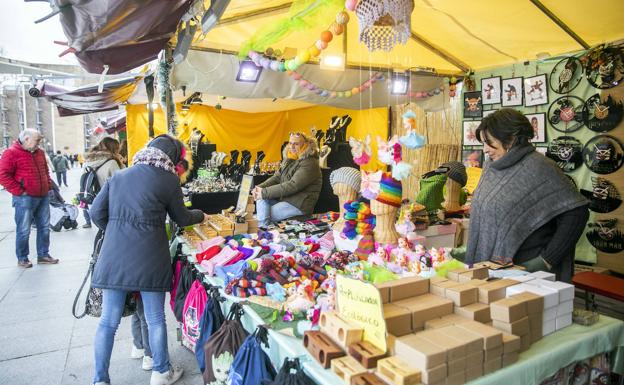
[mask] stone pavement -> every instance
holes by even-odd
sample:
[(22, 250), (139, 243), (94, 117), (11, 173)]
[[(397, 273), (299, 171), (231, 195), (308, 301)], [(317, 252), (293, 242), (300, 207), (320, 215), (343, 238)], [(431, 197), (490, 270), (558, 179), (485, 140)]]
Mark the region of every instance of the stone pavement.
[[(31, 269), (17, 268), (15, 253), (15, 227), (10, 195), (3, 189), (0, 193), (0, 385), (56, 385), (91, 384), (94, 370), (93, 341), (98, 320), (88, 316), (78, 320), (72, 316), (71, 309), (75, 295), (87, 269), (96, 229), (82, 229), (83, 217), (79, 218), (80, 227), (75, 230), (63, 230), (59, 233), (51, 232), (51, 256), (61, 259), (59, 264), (38, 266), (36, 262), (35, 229), (31, 234), (30, 258), (34, 265)], [(123, 319), (117, 333), (110, 369), (112, 384), (149, 384), (150, 372), (141, 370), (141, 360), (133, 360), (129, 358), (132, 342), (129, 317)], [(188, 385), (198, 385), (203, 383), (194, 355), (176, 341), (175, 319), (166, 300), (169, 335), (169, 351), (172, 363), (180, 364), (185, 370), (184, 377), (175, 384)], [(68, 172), (69, 187), (61, 187), (62, 195), (68, 203), (78, 190), (81, 169), (75, 168)]]

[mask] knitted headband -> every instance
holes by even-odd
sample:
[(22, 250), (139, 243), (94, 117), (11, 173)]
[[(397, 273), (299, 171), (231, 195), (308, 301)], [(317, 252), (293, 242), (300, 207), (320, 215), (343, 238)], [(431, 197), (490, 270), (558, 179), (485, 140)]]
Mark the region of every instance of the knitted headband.
[(330, 173), (330, 184), (333, 188), (337, 183), (342, 183), (347, 185), (356, 191), (360, 191), (361, 178), (360, 171), (354, 168), (350, 167), (342, 167)]
[(400, 207), (402, 199), (402, 186), (401, 182), (393, 178), (392, 179), (392, 174), (388, 172), (383, 172), (380, 183), (380, 190), (379, 195), (375, 198), (378, 202), (390, 205), (396, 207)]

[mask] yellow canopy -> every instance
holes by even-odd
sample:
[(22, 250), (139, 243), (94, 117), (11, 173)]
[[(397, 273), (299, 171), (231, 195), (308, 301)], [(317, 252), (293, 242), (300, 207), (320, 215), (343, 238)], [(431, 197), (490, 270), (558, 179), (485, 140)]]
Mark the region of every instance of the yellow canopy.
[[(412, 39), (405, 45), (398, 45), (390, 53), (380, 52), (370, 53), (358, 40), (358, 20), (354, 13), (350, 13), (351, 18), (346, 35), (346, 50), (347, 64), (366, 67), (368, 66), (401, 69), (417, 67), (431, 67), (442, 73), (456, 73), (471, 69), (478, 70), (491, 67), (497, 67), (536, 58), (537, 54), (546, 53), (553, 56), (624, 38), (624, 25), (621, 20), (624, 10), (624, 0), (486, 0), (473, 1), (457, 0), (414, 0), (414, 9), (411, 19)], [(286, 15), (291, 2), (280, 0), (232, 0), (218, 25), (201, 40), (196, 41), (192, 47), (196, 49), (235, 51), (261, 27), (281, 19)], [(315, 42), (320, 34), (327, 26), (320, 26), (309, 31), (293, 33), (273, 46), (278, 49), (293, 48), (305, 48)], [(339, 50), (343, 47), (336, 40), (330, 44), (329, 50)]]

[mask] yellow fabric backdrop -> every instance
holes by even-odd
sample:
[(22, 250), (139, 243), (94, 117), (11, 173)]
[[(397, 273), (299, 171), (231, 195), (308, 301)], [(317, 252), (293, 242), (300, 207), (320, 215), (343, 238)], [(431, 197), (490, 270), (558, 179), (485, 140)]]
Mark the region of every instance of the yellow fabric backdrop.
[[(381, 108), (358, 111), (319, 106), (282, 112), (250, 113), (227, 110), (218, 110), (213, 107), (202, 105), (193, 105), (189, 111), (184, 114), (178, 109), (178, 135), (182, 141), (186, 142), (192, 129), (196, 127), (202, 131), (206, 138), (217, 145), (217, 150), (228, 153), (234, 149), (251, 151), (254, 159), (257, 151), (262, 150), (266, 153), (265, 162), (273, 162), (281, 160), (280, 151), (282, 143), (288, 139), (288, 132), (299, 131), (309, 134), (312, 127), (326, 131), (332, 116), (350, 115), (353, 119), (347, 130), (347, 137), (352, 136), (362, 140), (369, 132), (372, 138), (373, 155), (376, 155), (376, 137), (380, 136), (386, 139), (388, 131), (388, 109)], [(130, 159), (148, 140), (148, 113), (145, 105), (128, 105), (126, 108), (127, 118), (128, 148)], [(161, 108), (154, 111), (154, 129), (155, 135), (166, 133), (165, 117)], [(376, 157), (364, 169), (370, 169), (376, 166)]]

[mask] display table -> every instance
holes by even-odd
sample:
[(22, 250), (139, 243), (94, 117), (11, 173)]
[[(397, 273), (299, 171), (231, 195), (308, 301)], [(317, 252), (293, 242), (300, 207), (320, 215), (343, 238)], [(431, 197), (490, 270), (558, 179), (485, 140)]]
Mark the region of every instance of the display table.
[[(580, 360), (592, 357), (605, 352), (613, 352), (611, 370), (622, 375), (624, 371), (624, 322), (601, 315), (599, 322), (591, 326), (583, 326), (575, 324), (549, 335), (532, 345), (530, 349), (520, 354), (518, 362), (500, 370), (467, 383), (471, 385), (537, 385), (561, 368)], [(307, 352), (301, 340), (273, 330), (269, 330), (269, 349), (265, 349), (273, 363), (279, 364), (287, 357), (299, 357), (304, 369), (318, 384), (327, 385), (342, 384), (341, 380), (330, 370), (323, 369)], [(246, 330), (251, 332), (259, 325), (264, 324), (263, 320), (250, 306), (244, 305), (245, 315), (240, 319)], [(245, 302), (243, 299), (220, 292), (225, 298), (225, 312), (235, 302)], [(213, 285), (224, 286), (220, 279), (206, 276), (205, 281)], [(184, 243), (183, 248), (184, 253), (189, 255), (189, 261), (194, 261), (195, 253)], [(202, 272), (201, 266), (196, 264), (197, 269)], [(184, 242), (179, 237), (177, 242)]]

